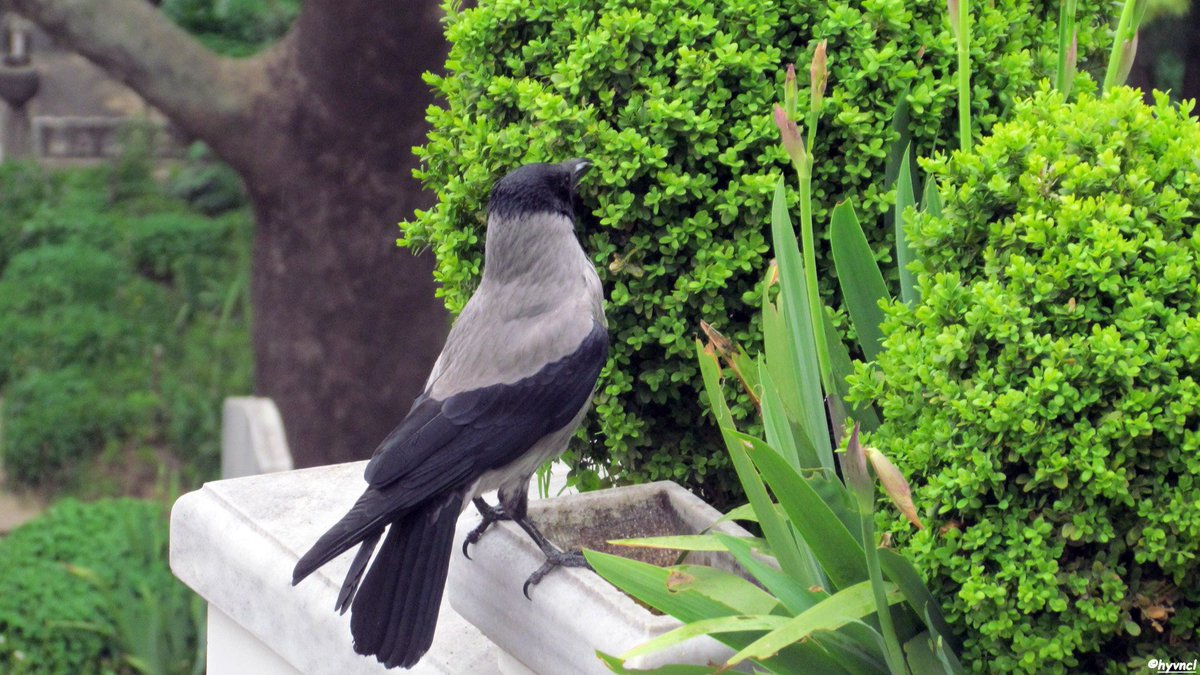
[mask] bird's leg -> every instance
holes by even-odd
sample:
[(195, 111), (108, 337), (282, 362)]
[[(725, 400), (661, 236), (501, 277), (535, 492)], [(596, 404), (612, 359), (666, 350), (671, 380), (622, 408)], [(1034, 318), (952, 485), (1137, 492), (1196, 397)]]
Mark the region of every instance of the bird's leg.
[(472, 501), (482, 517), (481, 523), (467, 534), (463, 541), (462, 548), (463, 555), (469, 559), (468, 546), (478, 542), (486, 530), (496, 521), (510, 518), (502, 504), (492, 507), (481, 497), (475, 497)]
[(536, 585), (553, 569), (561, 566), (566, 567), (591, 568), (580, 551), (564, 552), (548, 540), (537, 528), (527, 514), (528, 498), (527, 480), (525, 484), (514, 490), (501, 489), (498, 493), (499, 502), (507, 518), (518, 524), (529, 536), (546, 557), (546, 562), (528, 577), (523, 587), (523, 593), (528, 599), (530, 587)]
[(530, 600), (529, 591), (530, 587), (537, 584), (550, 572), (557, 567), (591, 568), (581, 552), (563, 552), (553, 544), (539, 531), (525, 513), (519, 518), (512, 518), (532, 539), (546, 557), (546, 561), (535, 571), (528, 578), (523, 586), (523, 592), (526, 598)]

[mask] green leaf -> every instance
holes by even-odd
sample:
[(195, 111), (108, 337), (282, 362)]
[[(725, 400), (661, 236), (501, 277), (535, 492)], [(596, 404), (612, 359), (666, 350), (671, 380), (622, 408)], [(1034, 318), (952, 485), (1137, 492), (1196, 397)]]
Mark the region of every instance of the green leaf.
[(721, 371), (718, 357), (714, 354), (708, 352), (701, 341), (697, 339), (695, 343), (697, 358), (701, 369), (705, 387), (705, 391), (708, 397), (710, 409), (719, 428), (723, 430), (728, 429), (736, 429), (724, 395), (724, 391), (721, 385)]
[(749, 504), (745, 504), (736, 507), (725, 514), (713, 524), (729, 521), (744, 521), (759, 522), (756, 514), (753, 505)]
[(849, 389), (848, 377), (853, 371), (853, 365), (842, 337), (833, 324), (829, 313), (822, 308), (820, 314), (825, 338), (824, 343), (829, 353), (827, 363), (830, 372), (824, 375), (827, 389), (825, 401), (829, 427), (833, 433), (833, 445), (840, 445), (846, 424), (846, 400)]
[(917, 301), (914, 276), (907, 266), (915, 259), (908, 241), (906, 230), (907, 220), (906, 213), (908, 208), (915, 204), (910, 161), (910, 149), (906, 147), (901, 162), (901, 169), (898, 175), (896, 184), (895, 227), (896, 254), (901, 290), (901, 299), (910, 306)]
[[(905, 667), (900, 635), (908, 636), (915, 632), (915, 628), (904, 613), (900, 613), (900, 620), (893, 614), (887, 594), (889, 587), (896, 588), (891, 584), (883, 581), (878, 555), (880, 549), (872, 544), (865, 548), (865, 552), (871, 588), (879, 611), (877, 615), (885, 648), (884, 652), (890, 671), (903, 673)], [(861, 516), (863, 541), (874, 542), (873, 513), (867, 512)]]
[(799, 470), (803, 468), (815, 468), (820, 466), (820, 461), (805, 435), (794, 435), (792, 425), (786, 413), (779, 391), (769, 370), (761, 363), (762, 368), (759, 377), (762, 384), (760, 400), (765, 433), (768, 444), (780, 451), (793, 467)]
[[(723, 552), (728, 549), (712, 534), (697, 534), (623, 539), (608, 541), (612, 545), (638, 548), (667, 549), (686, 551), (717, 552)], [(765, 545), (765, 540), (755, 537), (749, 537), (753, 546)]]
[(903, 649), (907, 666), (912, 673), (918, 673), (932, 675), (940, 673), (946, 673), (938, 657), (932, 644), (931, 637), (928, 631), (923, 631), (904, 643)]
[(918, 617), (923, 617), (929, 629), (940, 635), (954, 635), (941, 612), (940, 605), (932, 595), (911, 562), (904, 556), (890, 549), (880, 548), (878, 552), (881, 569), (890, 581), (899, 587), (909, 605)]
[(780, 274), (780, 313), (787, 331), (787, 340), (795, 366), (797, 376), (801, 408), (797, 419), (825, 468), (833, 468), (833, 458), (825, 415), (815, 334), (812, 323), (805, 277), (795, 233), (787, 211), (783, 178), (777, 184), (772, 207), (771, 225), (773, 243)]
[[(771, 364), (772, 376), (777, 385), (777, 391), (790, 419), (800, 420), (804, 409), (800, 394), (799, 377), (794, 347), (789, 344), (787, 330), (781, 314), (775, 304), (770, 299), (770, 288), (772, 284), (768, 281), (763, 284), (762, 316), (764, 343), (764, 355), (759, 356), (759, 367), (761, 371), (763, 361)], [(772, 272), (778, 267), (771, 267)]]
[(691, 622), (672, 630), (636, 647), (620, 657), (627, 660), (654, 653), (702, 635), (714, 635), (722, 633), (757, 631), (761, 632), (779, 629), (789, 621), (788, 617), (772, 615), (734, 615)]
[(945, 641), (939, 636), (929, 631), (923, 631), (910, 639), (904, 644), (903, 649), (909, 670), (913, 673), (951, 675), (958, 675), (964, 671), (956, 656), (948, 650)]
[(856, 541), (837, 516), (807, 482), (771, 448), (757, 439), (740, 433), (735, 436), (748, 445), (748, 454), (770, 486), (800, 537), (811, 549), (821, 568), (836, 588), (846, 588), (867, 578), (863, 547)]
[[(891, 129), (895, 135), (895, 139), (890, 146), (882, 185), (889, 189), (895, 186), (900, 173), (903, 159), (912, 142), (911, 113), (911, 105), (909, 101), (910, 86), (907, 84), (897, 93), (891, 125)], [(894, 230), (896, 221), (896, 211), (892, 210), (887, 212), (884, 217), (882, 227), (889, 230)]]
[(886, 661), (883, 657), (884, 645), (882, 636), (870, 625), (862, 620), (849, 622), (835, 633), (823, 634), (821, 638), (829, 638), (839, 652), (839, 656), (848, 667), (860, 672), (875, 674), (887, 671)]
[(911, 144), (912, 137), (910, 121), (910, 114), (911, 108), (908, 98), (910, 91), (909, 85), (906, 84), (898, 93), (891, 122), (891, 129), (896, 135), (896, 139), (890, 146), (888, 160), (885, 168), (884, 185), (889, 186), (894, 184), (901, 170), (903, 159)]
[(744, 491), (757, 516), (768, 544), (786, 572), (811, 585), (819, 585), (825, 581), (806, 546), (794, 538), (770, 497), (753, 463), (746, 454), (744, 442), (738, 439), (739, 435), (734, 426), (720, 386), (720, 369), (715, 355), (706, 352), (697, 339), (696, 348), (707, 395), (729, 451), (731, 459)]
[(695, 593), (719, 602), (741, 614), (752, 615), (776, 613), (780, 608), (779, 600), (743, 577), (724, 570), (704, 565), (685, 565), (670, 566), (667, 581), (668, 590), (676, 594), (688, 592)]
[(611, 671), (620, 675), (642, 675), (648, 673), (659, 675), (709, 675), (713, 672), (711, 667), (695, 665), (668, 665), (649, 670), (635, 669), (626, 669), (622, 659), (596, 650), (596, 655)]
[[(735, 665), (749, 658), (762, 659), (778, 652), (787, 646), (820, 631), (830, 631), (835, 630), (851, 622), (876, 613), (875, 598), (867, 580), (842, 590), (788, 621), (785, 625), (772, 631), (738, 652), (728, 660), (727, 665)], [(893, 585), (888, 589), (887, 598), (889, 604), (901, 601), (903, 597)]]
[(932, 176), (926, 182), (921, 206), (922, 210), (935, 217), (941, 217), (942, 213), (942, 202), (936, 181)]
[(732, 537), (718, 533), (716, 536), (740, 565), (748, 572), (769, 592), (781, 601), (793, 616), (800, 613), (827, 597), (828, 593), (811, 591), (796, 580), (755, 555), (766, 553), (752, 542), (742, 538)]
[(958, 675), (964, 672), (955, 650), (960, 648), (956, 643), (952, 643), (943, 635), (933, 628), (934, 622), (928, 610), (924, 616), (925, 623), (931, 635), (933, 649), (943, 667), (946, 672)]
[(854, 326), (865, 357), (871, 361), (875, 360), (882, 347), (883, 336), (880, 328), (884, 316), (879, 302), (889, 298), (885, 282), (851, 202), (841, 202), (833, 209), (830, 230), (831, 247), (844, 302)]
[(758, 398), (762, 386), (758, 378), (759, 368), (758, 362), (750, 357), (741, 345), (737, 345), (738, 353), (732, 357), (735, 373), (739, 378), (747, 392), (754, 398)]
[[(845, 344), (833, 323), (828, 312), (822, 312), (825, 332), (827, 337), (826, 342), (830, 350), (830, 360), (834, 390), (829, 396), (836, 405), (840, 417), (834, 418), (832, 411), (830, 415), (831, 422), (838, 433), (838, 444), (845, 424), (845, 403), (850, 390), (848, 378), (854, 372), (854, 367)], [(879, 422), (878, 415), (868, 402), (851, 406), (850, 413), (853, 419), (859, 422), (862, 427), (871, 430), (877, 429)]]
[(854, 498), (834, 472), (815, 472), (803, 476), (808, 485), (812, 488), (838, 518), (854, 538), (862, 545), (859, 516)]
[(676, 592), (669, 590), (668, 583), (671, 573), (669, 569), (604, 553), (585, 549), (583, 553), (588, 562), (599, 575), (627, 594), (658, 610), (685, 622), (690, 622), (713, 617), (743, 613), (738, 609), (702, 593), (685, 590)]

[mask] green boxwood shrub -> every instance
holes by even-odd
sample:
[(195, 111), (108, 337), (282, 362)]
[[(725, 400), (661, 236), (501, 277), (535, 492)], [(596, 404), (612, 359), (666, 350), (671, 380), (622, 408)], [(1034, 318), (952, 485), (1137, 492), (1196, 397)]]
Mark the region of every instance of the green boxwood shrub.
[[(582, 236), (604, 279), (613, 349), (584, 438), (596, 439), (573, 458), (577, 468), (598, 467), (616, 481), (679, 479), (719, 504), (736, 487), (714, 429), (701, 419), (700, 388), (690, 340), (702, 318), (754, 351), (762, 338), (753, 318), (769, 253), (765, 232), (771, 191), (784, 164), (769, 111), (779, 95), (785, 63), (809, 60), (813, 40), (829, 39), (830, 82), (815, 150), (816, 223), (824, 223), (835, 200), (853, 198), (882, 259), (892, 237), (880, 223), (890, 201), (884, 178), (890, 148), (897, 135), (890, 127), (896, 104), (906, 90), (916, 151), (928, 153), (954, 137), (954, 47), (942, 0), (805, 1), (790, 3), (629, 0), (484, 0), (461, 12), (447, 2), (446, 34), (452, 46), (444, 75), (428, 78), (446, 102), (427, 114), (432, 126), (417, 175), (440, 198), (437, 206), (404, 225), (403, 246), (433, 249), (445, 304), (455, 313), (462, 308), (481, 272), (486, 197), (494, 180), (521, 163), (587, 156), (597, 164), (583, 189)], [(974, 4), (977, 14), (972, 50), (974, 120), (988, 129), (1015, 97), (1028, 94), (1053, 61), (1058, 3), (1002, 1)], [(1110, 7), (1083, 1), (1080, 8), (1081, 54), (1105, 41), (1101, 19)], [(743, 396), (735, 413), (745, 418), (752, 407)], [(831, 266), (823, 255), (824, 280), (832, 288)], [(807, 107), (807, 89), (801, 86), (800, 108)]]
[(192, 673), (195, 661), (204, 657), (198, 646), (198, 625), (203, 616), (202, 601), (172, 576), (167, 563), (168, 524), (163, 508), (155, 503), (125, 499), (89, 503), (65, 500), (0, 540), (0, 671), (17, 675), (67, 675), (121, 672)]
[(1131, 672), (1153, 658), (1192, 661), (1200, 651), (1200, 380), (1200, 125), (1189, 115), (1190, 103), (1176, 110), (1162, 94), (1153, 108), (1141, 104), (1141, 92), (1120, 88), (1099, 99), (1087, 94), (1071, 105), (1047, 89), (1017, 105), (1012, 122), (1000, 125), (968, 155), (938, 156), (925, 166), (937, 176), (945, 204), (942, 218), (921, 213), (911, 226), (911, 241), (923, 260), (917, 284), (922, 298), (914, 307), (891, 306), (878, 371), (860, 367), (854, 395), (880, 404), (885, 422), (872, 439), (909, 475), (929, 529), (912, 533), (906, 524), (888, 523), (899, 545), (914, 558), (965, 640), (964, 662), (991, 672)]

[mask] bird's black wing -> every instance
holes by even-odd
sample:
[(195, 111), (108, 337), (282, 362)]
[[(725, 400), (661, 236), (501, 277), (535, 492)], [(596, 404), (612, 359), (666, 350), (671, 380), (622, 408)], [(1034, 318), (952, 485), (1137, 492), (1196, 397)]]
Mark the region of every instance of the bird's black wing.
[[(609, 335), (599, 322), (574, 352), (515, 383), (495, 385), (453, 395), (442, 401), (426, 397), (417, 400), (403, 422), (382, 442), (365, 470), (368, 488), (344, 517), (326, 532), (298, 562), (293, 574), (293, 584), (364, 539), (374, 545), (382, 528), (439, 495), (463, 491), (484, 472), (502, 467), (521, 457), (539, 439), (566, 426), (587, 402), (607, 356)], [(357, 561), (339, 601), (339, 608), (352, 597), (370, 552)]]
[(517, 459), (541, 438), (566, 426), (579, 412), (591, 394), (608, 354), (608, 333), (602, 324), (594, 322), (592, 329), (575, 351), (517, 382), (493, 385), (456, 394), (443, 401), (427, 398), (418, 401), (404, 422), (385, 439), (366, 468), (365, 477), (372, 488), (387, 492), (400, 487), (410, 498), (421, 494), (427, 496), (456, 485), (465, 476), (474, 478), (489, 470), (502, 467)]

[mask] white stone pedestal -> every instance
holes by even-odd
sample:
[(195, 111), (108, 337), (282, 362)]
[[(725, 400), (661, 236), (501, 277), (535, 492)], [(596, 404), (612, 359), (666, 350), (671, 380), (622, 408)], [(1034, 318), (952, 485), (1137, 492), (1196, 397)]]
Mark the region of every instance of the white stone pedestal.
[[(173, 573), (209, 602), (209, 674), (286, 673), (345, 675), (386, 672), (374, 658), (358, 656), (352, 649), (348, 615), (339, 615), (332, 609), (353, 551), (331, 562), (296, 587), (290, 586), (292, 568), (302, 553), (349, 509), (364, 487), (362, 476), (365, 461), (317, 468), (216, 481), (178, 499), (172, 511), (170, 556)], [(454, 612), (444, 598), (433, 647), (411, 673), (497, 674), (496, 647)]]
[[(576, 673), (582, 675), (603, 675), (611, 671), (594, 655), (597, 649), (616, 656), (682, 625), (674, 618), (652, 613), (590, 570), (560, 567), (549, 574), (525, 597), (521, 591), (526, 578), (544, 562), (543, 554), (514, 522), (503, 521), (495, 523), (472, 548), (469, 561), (457, 546), (452, 555), (447, 593), (454, 608), (502, 650), (501, 670), (507, 675)], [(576, 548), (586, 530), (621, 532), (616, 538), (654, 534), (695, 534), (708, 528), (732, 536), (748, 537), (749, 532), (729, 521), (714, 525), (723, 515), (674, 482), (659, 482), (577, 494), (529, 503), (530, 516), (548, 538), (566, 548)], [(637, 669), (647, 669), (675, 663), (704, 665), (723, 662), (734, 652), (712, 638), (701, 636), (657, 653), (631, 660), (626, 666)], [(736, 571), (736, 563), (727, 554), (692, 553), (686, 561)], [(662, 514), (670, 531), (654, 532), (638, 531), (647, 525), (641, 514)], [(470, 508), (459, 523), (459, 537), (480, 520)]]

